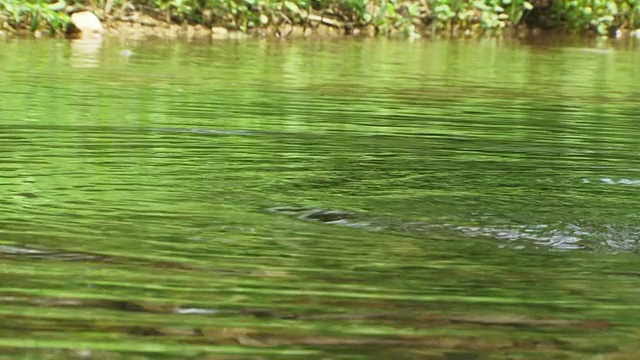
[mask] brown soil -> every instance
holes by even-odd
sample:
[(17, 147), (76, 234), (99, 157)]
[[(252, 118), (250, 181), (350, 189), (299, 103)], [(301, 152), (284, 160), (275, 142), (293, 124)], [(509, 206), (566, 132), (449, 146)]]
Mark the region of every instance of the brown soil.
[(247, 33), (237, 30), (231, 30), (217, 26), (208, 27), (202, 25), (178, 24), (161, 19), (156, 16), (152, 16), (143, 12), (138, 11), (122, 16), (110, 16), (106, 17), (98, 15), (102, 19), (105, 30), (105, 36), (137, 40), (153, 38), (162, 39), (185, 39), (189, 40), (218, 39), (240, 39), (248, 37), (267, 37), (286, 38), (309, 37), (335, 37), (347, 35), (361, 35), (369, 36), (374, 34), (373, 28), (358, 29), (347, 31), (339, 26), (333, 26), (318, 22), (312, 22), (308, 27), (286, 24), (251, 30)]

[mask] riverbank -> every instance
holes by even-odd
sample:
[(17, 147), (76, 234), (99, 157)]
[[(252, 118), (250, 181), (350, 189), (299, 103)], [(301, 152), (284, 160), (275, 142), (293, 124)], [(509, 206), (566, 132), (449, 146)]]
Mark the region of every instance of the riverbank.
[(247, 0), (243, 2), (225, 1), (160, 0), (150, 4), (137, 1), (106, 0), (68, 5), (62, 0), (53, 4), (45, 3), (24, 3), (19, 0), (0, 0), (0, 28), (4, 35), (63, 36), (68, 33), (71, 15), (80, 11), (91, 11), (102, 22), (106, 34), (129, 38), (239, 38), (249, 36), (269, 37), (328, 36), (354, 35), (416, 38), (437, 36), (459, 37), (495, 36), (546, 31), (565, 33), (618, 37), (628, 35), (640, 37), (640, 5), (624, 1), (594, 2), (587, 0), (568, 2), (509, 0), (460, 1), (422, 0), (404, 2), (376, 0), (367, 1), (363, 0), (334, 1), (328, 0), (304, 0), (269, 2), (258, 0)]

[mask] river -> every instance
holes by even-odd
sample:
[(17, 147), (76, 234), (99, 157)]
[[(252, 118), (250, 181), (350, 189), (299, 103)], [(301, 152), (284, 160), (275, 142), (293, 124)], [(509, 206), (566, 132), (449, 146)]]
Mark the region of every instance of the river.
[(205, 43), (122, 42), (107, 40), (101, 44), (50, 40), (0, 41), (0, 352), (4, 358), (191, 359), (631, 359), (640, 357), (640, 221), (640, 106), (640, 55), (637, 44), (621, 41), (552, 39), (539, 40), (391, 41), (377, 39), (268, 41), (254, 40)]

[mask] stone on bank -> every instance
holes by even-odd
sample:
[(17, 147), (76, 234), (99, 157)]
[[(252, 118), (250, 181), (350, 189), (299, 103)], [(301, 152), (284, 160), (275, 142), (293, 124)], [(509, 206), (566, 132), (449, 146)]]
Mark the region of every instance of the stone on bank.
[(67, 29), (67, 33), (70, 37), (83, 38), (88, 38), (101, 37), (104, 32), (104, 28), (99, 18), (91, 11), (80, 11), (72, 14), (70, 18), (70, 23)]

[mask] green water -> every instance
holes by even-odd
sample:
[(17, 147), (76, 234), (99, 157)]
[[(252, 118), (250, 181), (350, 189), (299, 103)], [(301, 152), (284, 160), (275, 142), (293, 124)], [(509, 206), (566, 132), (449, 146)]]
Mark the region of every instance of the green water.
[[(205, 44), (121, 43), (111, 40), (99, 45), (50, 41), (0, 42), (0, 354), (7, 359), (176, 359), (637, 359), (640, 355), (640, 273), (637, 269), (640, 241), (640, 106), (640, 55), (635, 44), (597, 41), (541, 43), (486, 41), (449, 42), (335, 41), (254, 41)], [(340, 214), (330, 219), (313, 214)]]

